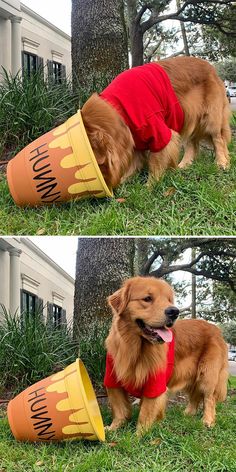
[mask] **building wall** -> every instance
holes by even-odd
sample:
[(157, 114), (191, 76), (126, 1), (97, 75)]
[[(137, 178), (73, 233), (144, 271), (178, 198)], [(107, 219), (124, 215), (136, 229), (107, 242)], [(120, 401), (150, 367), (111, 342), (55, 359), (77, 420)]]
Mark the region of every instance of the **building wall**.
[(69, 36), (50, 24), (50, 23), (40, 17), (28, 8), (22, 5), (22, 51), (31, 52), (35, 54), (39, 57), (42, 57), (44, 62), (44, 66), (46, 65), (48, 60), (60, 63), (66, 66), (66, 74), (71, 75), (71, 41)]
[[(26, 238), (0, 238), (0, 302), (13, 312), (20, 306), (20, 290), (22, 289), (31, 293), (43, 300), (44, 311), (43, 309), (45, 320), (47, 317), (47, 303), (54, 303), (66, 310), (66, 317), (68, 323), (72, 322), (73, 316), (74, 290), (74, 279), (71, 277), (60, 267), (31, 242)], [(16, 289), (18, 296), (18, 307), (12, 305), (12, 299), (11, 290)], [(17, 280), (13, 280), (18, 270)], [(14, 250), (19, 254), (13, 254)], [(16, 266), (19, 265), (19, 270)]]
[[(47, 65), (47, 61), (54, 61), (66, 67), (66, 75), (71, 75), (71, 37), (56, 27), (26, 6), (15, 0), (0, 0), (0, 66), (3, 66), (9, 73), (16, 74), (22, 66), (22, 51), (28, 52), (42, 58), (44, 65)], [(45, 68), (45, 75), (48, 69)]]

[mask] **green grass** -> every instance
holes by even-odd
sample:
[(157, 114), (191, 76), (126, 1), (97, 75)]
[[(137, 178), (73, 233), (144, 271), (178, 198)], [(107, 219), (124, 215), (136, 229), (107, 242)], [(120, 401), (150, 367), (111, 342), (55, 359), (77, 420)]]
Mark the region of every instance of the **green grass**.
[[(140, 440), (135, 436), (135, 426), (137, 418), (137, 410), (131, 423), (117, 433), (107, 433), (106, 443), (94, 443), (75, 441), (53, 444), (26, 444), (16, 442), (12, 437), (4, 412), (0, 424), (0, 470), (10, 472), (26, 472), (30, 471), (53, 472), (151, 472), (236, 472), (236, 453), (234, 437), (235, 433), (235, 400), (231, 397), (226, 403), (218, 406), (217, 411), (217, 423), (214, 429), (208, 430), (203, 426), (200, 420), (200, 415), (194, 418), (184, 417), (183, 412), (183, 406), (172, 406), (168, 408), (166, 419), (155, 427)], [(110, 414), (105, 407), (103, 411), (104, 423), (109, 424)]]
[[(0, 176), (0, 234), (5, 235), (9, 234), (26, 235), (42, 234), (49, 235), (149, 235), (236, 235), (235, 215), (236, 211), (236, 146), (232, 144), (231, 149), (232, 163), (230, 171), (224, 172), (217, 170), (212, 154), (202, 154), (196, 162), (186, 171), (169, 171), (159, 183), (150, 191), (145, 185), (146, 175), (142, 174), (137, 175), (130, 181), (125, 183), (116, 190), (114, 199), (90, 199), (71, 202), (57, 206), (34, 208), (18, 208), (14, 203), (9, 193), (5, 176)], [(117, 198), (126, 199), (122, 204)]]
[(229, 388), (234, 389), (236, 390), (236, 376), (232, 376), (232, 374), (229, 378)]

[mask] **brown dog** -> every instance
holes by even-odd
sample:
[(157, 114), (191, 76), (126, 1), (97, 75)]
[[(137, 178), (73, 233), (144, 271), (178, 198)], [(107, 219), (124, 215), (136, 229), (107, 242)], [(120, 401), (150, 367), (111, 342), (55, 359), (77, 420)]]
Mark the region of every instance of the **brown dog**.
[[(162, 142), (162, 135), (159, 147), (156, 147), (151, 143), (153, 136), (145, 135), (145, 123), (143, 123), (142, 129), (137, 131), (143, 140), (142, 146), (135, 142), (135, 129), (129, 125), (130, 119), (129, 112), (123, 104), (119, 105), (120, 96), (127, 94), (128, 98), (133, 104), (133, 111), (136, 116), (133, 120), (133, 127), (146, 107), (146, 97), (142, 95), (139, 81), (140, 67), (132, 69), (121, 74), (111, 85), (119, 78), (118, 86), (116, 96), (112, 96), (113, 87), (110, 93), (111, 100), (106, 99), (106, 92), (110, 86), (100, 95), (95, 94), (91, 96), (82, 108), (82, 114), (87, 133), (99, 165), (107, 183), (114, 187), (138, 170), (140, 170), (146, 162), (149, 168), (149, 181), (158, 180), (167, 168), (177, 166), (182, 141), (185, 148), (184, 156), (178, 167), (184, 168), (192, 163), (198, 152), (200, 140), (206, 140), (214, 145), (217, 165), (225, 170), (230, 164), (227, 146), (231, 138), (229, 122), (230, 111), (224, 85), (216, 73), (215, 69), (206, 61), (191, 57), (177, 57), (155, 63), (162, 67), (163, 74), (167, 74), (165, 82), (170, 84), (184, 115), (183, 126), (168, 126), (168, 120), (173, 111), (173, 104), (167, 108), (162, 121), (170, 138)], [(157, 86), (158, 82), (153, 79), (153, 93), (159, 96), (159, 103), (164, 106), (168, 101), (171, 90), (167, 86), (159, 90)], [(152, 121), (152, 134), (155, 134), (155, 122)], [(158, 119), (156, 121), (156, 135), (159, 131)], [(152, 80), (149, 84), (149, 92), (152, 93)], [(148, 114), (146, 126), (150, 125)], [(157, 116), (154, 109), (152, 115)], [(115, 100), (115, 106), (111, 102)], [(128, 88), (128, 77), (130, 84)]]
[[(208, 427), (213, 426), (215, 421), (215, 408), (216, 402), (225, 400), (227, 391), (228, 366), (227, 355), (227, 348), (220, 331), (217, 327), (203, 320), (179, 320), (174, 323), (180, 311), (174, 306), (174, 292), (168, 283), (162, 280), (151, 277), (136, 277), (128, 280), (123, 284), (122, 288), (109, 297), (108, 301), (113, 311), (113, 321), (111, 329), (106, 341), (108, 355), (112, 360), (112, 369), (107, 359), (105, 382), (113, 414), (113, 420), (111, 425), (108, 429), (115, 430), (131, 417), (131, 405), (128, 394), (130, 384), (134, 391), (138, 389), (141, 402), (137, 428), (138, 435), (148, 429), (155, 421), (163, 418), (167, 399), (167, 385), (169, 391), (174, 392), (182, 390), (188, 394), (189, 404), (185, 410), (186, 414), (194, 415), (200, 403), (203, 402), (204, 413), (202, 422)], [(170, 361), (172, 373), (169, 379), (166, 375), (166, 365), (169, 360), (169, 352), (174, 342), (174, 359)], [(161, 373), (160, 383), (150, 387), (150, 380), (156, 382), (156, 372)], [(147, 389), (149, 383), (149, 393), (145, 393)], [(163, 377), (167, 384), (163, 385)], [(155, 394), (159, 390), (158, 396)]]

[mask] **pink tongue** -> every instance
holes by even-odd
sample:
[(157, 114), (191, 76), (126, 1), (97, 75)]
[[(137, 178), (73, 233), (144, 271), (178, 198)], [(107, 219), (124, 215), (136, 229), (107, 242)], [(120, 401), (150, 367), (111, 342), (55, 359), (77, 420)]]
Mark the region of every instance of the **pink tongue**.
[(164, 342), (171, 342), (173, 337), (173, 334), (171, 330), (163, 328), (159, 328), (161, 329), (155, 329), (155, 330), (160, 337), (161, 337)]

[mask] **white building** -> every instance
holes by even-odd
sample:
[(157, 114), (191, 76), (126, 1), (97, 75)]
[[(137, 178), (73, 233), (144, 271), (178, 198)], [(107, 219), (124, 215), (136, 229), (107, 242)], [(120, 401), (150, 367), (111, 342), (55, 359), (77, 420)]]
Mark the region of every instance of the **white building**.
[(17, 311), (32, 314), (39, 309), (43, 309), (43, 313), (45, 321), (50, 320), (55, 327), (64, 322), (71, 323), (73, 318), (74, 290), (74, 279), (33, 243), (28, 238), (14, 237), (0, 237), (0, 303), (13, 314)]
[(18, 0), (0, 0), (0, 74), (3, 67), (14, 75), (23, 68), (24, 72), (29, 74), (40, 67), (44, 67), (45, 75), (49, 72), (56, 82), (60, 81), (60, 78), (71, 74), (71, 37), (33, 11)]

